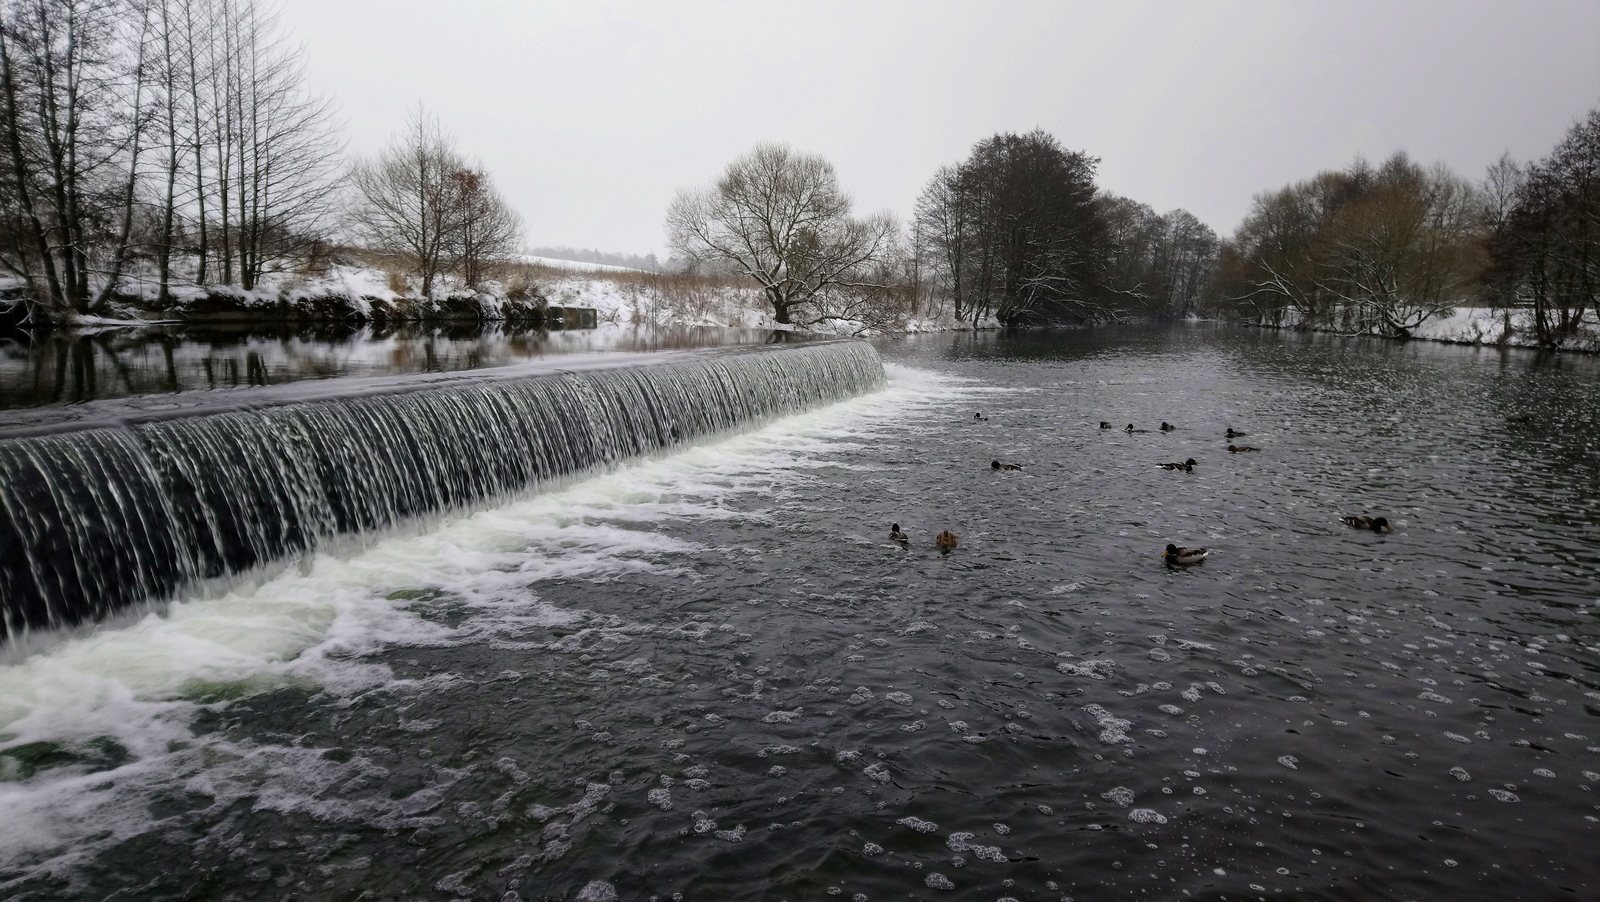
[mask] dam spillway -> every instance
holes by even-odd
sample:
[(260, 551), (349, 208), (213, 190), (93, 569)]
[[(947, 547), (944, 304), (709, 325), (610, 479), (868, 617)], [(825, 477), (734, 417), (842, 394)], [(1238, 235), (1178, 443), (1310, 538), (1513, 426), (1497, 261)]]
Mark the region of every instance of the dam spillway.
[(645, 365), (487, 375), (432, 384), (397, 382), (380, 392), (185, 414), (127, 417), (100, 425), (79, 423), (0, 438), (0, 642), (37, 630), (97, 620), (128, 606), (166, 599), (187, 584), (243, 571), (312, 549), (330, 537), (387, 529), (413, 518), (475, 505), (537, 487), (544, 482), (875, 390), (885, 384), (882, 363), (871, 346), (861, 342), (821, 342), (776, 348), (680, 355)]

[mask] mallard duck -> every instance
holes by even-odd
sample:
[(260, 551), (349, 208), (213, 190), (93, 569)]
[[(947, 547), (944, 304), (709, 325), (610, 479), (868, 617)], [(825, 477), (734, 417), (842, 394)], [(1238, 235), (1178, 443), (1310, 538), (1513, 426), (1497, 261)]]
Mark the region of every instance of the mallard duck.
[(948, 530), (943, 530), (935, 538), (935, 543), (937, 547), (944, 551), (948, 551), (956, 548), (958, 544), (958, 540), (957, 536)]
[(904, 545), (909, 543), (909, 538), (901, 529), (898, 523), (892, 523), (891, 530), (889, 537), (890, 541)]
[(1184, 565), (1199, 563), (1207, 556), (1208, 550), (1204, 548), (1193, 548), (1168, 544), (1163, 555), (1164, 561), (1169, 564)]
[(1099, 428), (1103, 430), (1108, 430), (1114, 427), (1107, 421), (1100, 421)]
[(1226, 448), (1231, 453), (1255, 452), (1261, 450), (1257, 448), (1249, 446), (1238, 446), (1231, 444)]
[(1169, 470), (1183, 470), (1191, 473), (1193, 468), (1197, 463), (1196, 459), (1190, 458), (1182, 463), (1171, 462), (1159, 464), (1160, 467)]
[(1226, 430), (1225, 437), (1228, 438), (1237, 438), (1246, 436), (1246, 433), (1241, 432), (1230, 427)]
[(1177, 428), (1164, 420), (1159, 427), (1161, 431), (1166, 432), (1174, 431)]
[(1124, 431), (1129, 434), (1140, 433), (1146, 433), (1150, 430), (1142, 429), (1136, 429), (1132, 423), (1130, 423), (1125, 427)]
[(1004, 463), (994, 460), (991, 465), (993, 470), (998, 471), (1019, 471), (1023, 469), (1021, 465), (1013, 463)]
[(1383, 533), (1392, 532), (1392, 528), (1386, 518), (1381, 516), (1374, 518), (1363, 516), (1347, 516), (1341, 518), (1341, 522), (1353, 528), (1372, 531), (1376, 533)]

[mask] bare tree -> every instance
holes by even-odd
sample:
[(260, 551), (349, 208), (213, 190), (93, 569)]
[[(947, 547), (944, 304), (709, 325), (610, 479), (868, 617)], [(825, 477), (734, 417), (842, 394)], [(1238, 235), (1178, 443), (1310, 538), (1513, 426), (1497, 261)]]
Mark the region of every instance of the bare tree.
[(28, 284), (31, 304), (47, 318), (62, 319), (91, 312), (106, 303), (128, 258), (145, 123), (147, 57), (151, 25), (143, 5), (109, 0), (18, 0), (0, 8), (0, 111), (6, 144), (0, 166), (8, 224), (0, 264)]
[(417, 108), (403, 132), (374, 159), (359, 161), (352, 171), (352, 182), (360, 198), (350, 213), (360, 236), (374, 247), (408, 260), (419, 280), (423, 297), (431, 297), (437, 279), (447, 266), (455, 203), (453, 174), (467, 169), (455, 146), (454, 138), (443, 131), (436, 118)]
[(1492, 262), (1487, 275), (1487, 287), (1504, 307), (1526, 308), (1538, 343), (1557, 348), (1579, 330), (1590, 313), (1600, 321), (1600, 108), (1595, 108), (1575, 124), (1547, 157), (1509, 175), (1491, 170), (1491, 189), (1498, 182), (1510, 189), (1511, 203), (1500, 221), (1491, 220), (1490, 254)]
[(233, 186), (236, 241), (240, 287), (253, 290), (263, 275), (291, 266), (304, 257), (319, 238), (331, 212), (341, 147), (333, 127), (329, 101), (306, 90), (300, 50), (285, 43), (273, 16), (262, 12), (254, 0), (237, 0), (230, 11), (227, 67), (231, 74), (226, 81), (233, 86), (230, 133), (236, 166)]
[(870, 285), (869, 267), (889, 251), (899, 226), (887, 212), (860, 219), (851, 216), (851, 200), (840, 188), (833, 166), (821, 156), (798, 153), (783, 144), (764, 143), (729, 164), (714, 184), (707, 188), (680, 191), (669, 206), (666, 224), (671, 248), (693, 264), (729, 269), (749, 276), (761, 286), (779, 323), (813, 324), (826, 315), (817, 305), (829, 291), (860, 290)]
[(447, 174), (450, 184), (449, 200), (455, 205), (449, 217), (451, 227), (445, 239), (454, 268), (467, 286), (476, 289), (495, 274), (519, 249), (522, 236), (522, 220), (494, 188), (487, 173), (480, 167), (455, 169)]

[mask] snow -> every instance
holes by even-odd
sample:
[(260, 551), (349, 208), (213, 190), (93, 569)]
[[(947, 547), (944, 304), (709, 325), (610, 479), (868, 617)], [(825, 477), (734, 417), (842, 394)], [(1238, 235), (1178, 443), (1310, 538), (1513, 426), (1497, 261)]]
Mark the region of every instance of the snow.
[[(405, 294), (415, 294), (415, 283), (404, 293), (392, 289), (391, 274), (378, 267), (340, 264), (317, 276), (294, 273), (268, 274), (249, 292), (236, 287), (194, 285), (194, 260), (175, 259), (168, 293), (174, 306), (159, 310), (160, 284), (152, 267), (136, 265), (119, 280), (119, 301), (101, 315), (77, 318), (78, 325), (106, 327), (182, 321), (191, 316), (218, 316), (219, 309), (258, 310), (265, 314), (285, 304), (311, 314), (373, 319), (375, 306), (392, 317), (397, 309), (425, 315), (448, 305), (457, 312), (475, 303), (486, 320), (502, 319), (517, 305), (506, 298), (508, 285), (491, 282), (475, 293), (448, 277), (441, 277), (432, 302), (405, 301)], [(595, 309), (599, 325), (703, 327), (770, 330), (796, 328), (776, 321), (770, 304), (755, 282), (726, 277), (699, 278), (655, 273), (619, 266), (573, 262), (529, 255), (524, 260), (539, 267), (517, 278), (529, 278), (532, 289), (552, 306)], [(804, 328), (822, 334), (851, 335), (970, 330), (974, 326), (959, 322), (947, 310), (933, 314), (889, 316), (883, 322), (828, 320)], [(976, 328), (999, 328), (991, 318)]]
[(615, 265), (576, 261), (533, 255), (521, 255), (520, 259), (528, 263), (558, 269), (570, 270), (586, 272), (644, 272), (645, 270)]
[[(1446, 343), (1533, 348), (1539, 347), (1531, 320), (1531, 311), (1519, 310), (1511, 312), (1509, 332), (1504, 311), (1483, 307), (1462, 306), (1453, 309), (1448, 314), (1432, 316), (1411, 332), (1413, 339)], [(1600, 353), (1600, 326), (1586, 321), (1576, 334), (1565, 341), (1561, 347), (1566, 350)], [(1298, 322), (1284, 322), (1284, 328), (1298, 328)]]

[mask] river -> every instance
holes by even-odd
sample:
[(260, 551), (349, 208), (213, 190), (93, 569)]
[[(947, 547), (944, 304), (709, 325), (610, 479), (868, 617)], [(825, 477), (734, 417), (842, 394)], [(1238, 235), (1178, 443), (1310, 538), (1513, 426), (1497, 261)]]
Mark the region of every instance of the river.
[[(625, 463), (512, 501), (349, 543), (89, 629), (39, 639), (0, 661), (0, 894), (9, 899), (1018, 899), (1600, 899), (1600, 406), (1600, 362), (1583, 357), (1190, 326), (1013, 335), (933, 335), (877, 340), (888, 388), (671, 453)], [(1168, 542), (1211, 549), (1195, 566), (1164, 566)], [(1339, 517), (1385, 515), (1393, 533), (1349, 529)], [(1227, 428), (1240, 430), (1256, 452), (1228, 454)], [(942, 529), (960, 537), (949, 554), (933, 545)], [(1194, 457), (1192, 473), (1158, 468)]]

